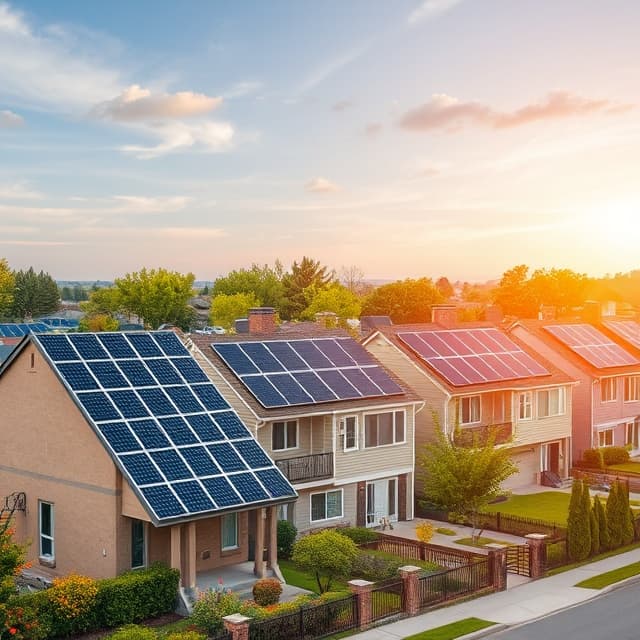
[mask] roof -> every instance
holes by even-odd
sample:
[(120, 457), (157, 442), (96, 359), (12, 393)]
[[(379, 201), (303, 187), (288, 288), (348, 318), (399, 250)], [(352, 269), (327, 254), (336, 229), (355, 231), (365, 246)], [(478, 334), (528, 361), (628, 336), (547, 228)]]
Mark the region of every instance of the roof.
[[(514, 389), (536, 388), (571, 383), (575, 381), (552, 363), (539, 356), (524, 343), (511, 335), (507, 336), (506, 332), (489, 322), (457, 323), (454, 327), (448, 328), (436, 323), (426, 323), (383, 326), (367, 338), (366, 343), (379, 334), (383, 336), (406, 355), (417, 365), (429, 375), (437, 380), (440, 386), (444, 388), (450, 395), (456, 395)], [(430, 359), (423, 357), (402, 338), (402, 334), (472, 330), (476, 329), (495, 331), (509, 340), (530, 359), (538, 365), (535, 375), (506, 378), (481, 382), (455, 384), (443, 374), (443, 370), (439, 370)]]
[(0, 364), (2, 364), (9, 356), (15, 347), (15, 345), (11, 344), (0, 344)]
[[(30, 334), (19, 344), (19, 351), (31, 342), (39, 349), (142, 503), (155, 525), (163, 525), (259, 506), (289, 501), (298, 495), (173, 332), (136, 332), (126, 333)], [(14, 360), (15, 355), (0, 368), (0, 377)]]

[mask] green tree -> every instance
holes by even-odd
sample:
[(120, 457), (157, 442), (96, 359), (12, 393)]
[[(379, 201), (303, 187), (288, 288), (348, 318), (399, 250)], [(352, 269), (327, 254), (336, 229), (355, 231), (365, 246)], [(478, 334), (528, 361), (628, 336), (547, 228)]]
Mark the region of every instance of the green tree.
[(281, 317), (286, 320), (299, 319), (301, 314), (309, 304), (304, 291), (312, 287), (315, 291), (319, 291), (329, 286), (333, 279), (333, 273), (329, 272), (327, 267), (305, 255), (299, 263), (294, 261), (291, 268), (291, 272), (285, 273), (282, 279), (283, 289), (283, 298), (280, 310)]
[(358, 297), (362, 297), (372, 292), (373, 286), (364, 280), (364, 272), (357, 265), (350, 265), (348, 266), (342, 266), (339, 271), (338, 279), (341, 284), (352, 293)]
[(570, 560), (579, 561), (587, 558), (591, 550), (590, 508), (588, 486), (581, 481), (574, 481), (572, 488), (567, 524), (567, 549)]
[(528, 274), (529, 268), (525, 265), (518, 265), (504, 272), (500, 281), (493, 293), (493, 301), (500, 306), (503, 312), (507, 315), (512, 315), (523, 318), (536, 318), (538, 311), (538, 305), (534, 297), (532, 289), (528, 280)]
[(103, 314), (114, 315), (123, 309), (123, 305), (121, 295), (119, 289), (115, 287), (104, 287), (94, 289), (90, 292), (88, 300), (80, 303), (81, 310), (88, 314)]
[[(15, 543), (13, 539), (13, 530), (10, 526), (11, 523), (8, 521), (0, 527), (0, 625), (4, 622), (5, 605), (11, 596), (16, 594), (17, 590), (15, 582), (15, 577), (24, 566), (25, 562), (26, 546)], [(0, 637), (5, 637), (2, 633), (4, 627), (0, 626)]]
[(473, 528), (472, 536), (476, 541), (481, 532), (479, 527), (481, 512), (501, 491), (501, 484), (518, 470), (511, 458), (511, 453), (508, 447), (495, 447), (496, 433), (491, 430), (485, 441), (476, 440), (471, 446), (461, 446), (450, 440), (440, 427), (438, 416), (434, 413), (433, 418), (436, 428), (436, 436), (434, 441), (423, 446), (422, 450), (418, 453), (417, 462), (424, 500), (454, 515), (469, 519)]
[(292, 558), (293, 562), (303, 569), (314, 573), (319, 592), (323, 593), (330, 590), (332, 580), (336, 577), (349, 576), (358, 553), (357, 545), (349, 538), (333, 530), (325, 530), (318, 533), (311, 534), (303, 537), (294, 544)]
[(620, 508), (621, 518), (623, 519), (622, 534), (622, 545), (628, 545), (632, 543), (635, 536), (634, 521), (633, 513), (630, 507), (628, 483), (620, 481), (619, 485), (620, 501)]
[(66, 301), (74, 300), (72, 290), (69, 286), (65, 286), (60, 289), (60, 294), (61, 300)]
[(112, 316), (107, 314), (96, 313), (94, 314), (88, 314), (80, 319), (78, 329), (79, 332), (94, 332), (117, 331), (119, 328), (119, 323), (117, 319)]
[(11, 311), (11, 315), (16, 318), (36, 317), (56, 311), (59, 307), (60, 293), (57, 284), (49, 274), (41, 271), (37, 274), (31, 266), (27, 271), (21, 270), (14, 273), (15, 282), (14, 297)]
[(443, 299), (447, 299), (451, 298), (454, 294), (454, 289), (447, 277), (442, 276), (436, 281), (435, 286), (438, 290), (443, 298)]
[(610, 548), (615, 549), (622, 545), (624, 521), (624, 514), (620, 508), (621, 502), (619, 494), (619, 483), (614, 481), (611, 485), (610, 491), (606, 503), (606, 515), (608, 530), (610, 544)]
[(85, 288), (80, 285), (74, 285), (72, 294), (73, 300), (77, 302), (86, 301), (89, 297), (87, 292)]
[(232, 295), (240, 293), (247, 294), (253, 294), (263, 305), (275, 308), (279, 310), (282, 304), (284, 290), (282, 280), (282, 265), (278, 262), (273, 266), (253, 264), (250, 269), (242, 269), (231, 271), (226, 275), (215, 280), (211, 290), (211, 295)]
[(254, 293), (238, 293), (230, 295), (220, 294), (215, 296), (212, 300), (209, 316), (209, 323), (212, 325), (218, 325), (223, 327), (228, 330), (233, 328), (236, 319), (247, 317), (249, 309), (260, 306), (260, 302), (256, 297)]
[(378, 287), (367, 297), (363, 304), (362, 315), (383, 315), (390, 316), (394, 324), (430, 322), (431, 318), (431, 306), (443, 300), (442, 295), (429, 278), (421, 278), (419, 279), (407, 279)]
[(599, 530), (600, 551), (602, 552), (611, 548), (607, 524), (607, 520), (605, 511), (599, 498), (599, 496), (595, 495), (593, 503), (593, 508), (597, 515), (597, 519)]
[(599, 524), (597, 519), (598, 515), (594, 508), (592, 507), (589, 513), (590, 531), (591, 544), (590, 555), (594, 556), (598, 554), (600, 550), (600, 531)]
[(187, 303), (192, 294), (192, 289), (195, 276), (191, 273), (185, 275), (161, 268), (148, 270), (144, 268), (137, 272), (127, 274), (122, 278), (116, 279), (114, 284), (119, 293), (121, 306), (126, 312), (137, 315), (145, 324), (156, 330), (162, 323), (173, 323), (186, 330), (193, 319), (193, 312)]
[(11, 308), (13, 302), (15, 290), (15, 277), (6, 259), (0, 257), (0, 317), (4, 316)]
[(528, 283), (533, 298), (538, 308), (542, 305), (549, 305), (555, 307), (559, 316), (569, 313), (573, 307), (582, 305), (585, 299), (585, 293), (590, 279), (584, 274), (580, 274), (568, 269), (557, 269), (553, 268), (549, 270), (541, 269), (534, 271)]
[(307, 308), (300, 314), (301, 319), (308, 320), (313, 320), (316, 313), (327, 312), (335, 313), (339, 320), (344, 321), (351, 318), (359, 318), (361, 309), (361, 304), (359, 298), (348, 289), (338, 282), (333, 282), (327, 287), (322, 288), (318, 290), (314, 285), (305, 290), (305, 295), (309, 301)]

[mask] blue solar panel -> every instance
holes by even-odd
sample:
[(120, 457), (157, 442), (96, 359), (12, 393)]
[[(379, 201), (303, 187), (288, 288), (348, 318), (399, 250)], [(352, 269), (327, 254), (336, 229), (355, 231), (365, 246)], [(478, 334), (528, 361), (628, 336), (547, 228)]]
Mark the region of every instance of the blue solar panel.
[(104, 392), (84, 392), (77, 395), (79, 400), (93, 420), (97, 422), (102, 421), (117, 420), (121, 418), (119, 414)]
[(131, 452), (139, 450), (142, 448), (136, 440), (128, 426), (125, 422), (114, 422), (112, 423), (101, 423), (98, 427), (106, 440), (116, 453)]
[(124, 418), (130, 419), (148, 417), (149, 413), (136, 395), (134, 391), (129, 389), (124, 390), (110, 391), (109, 395), (120, 411)]
[(222, 440), (226, 437), (224, 435), (221, 431), (214, 423), (211, 417), (206, 414), (198, 414), (185, 416), (186, 419), (202, 442), (208, 442)]
[(192, 478), (193, 475), (175, 449), (164, 449), (166, 450), (153, 451), (149, 454), (169, 482), (184, 479)]
[(344, 378), (338, 370), (318, 371), (319, 377), (325, 382), (340, 399), (349, 399), (361, 397), (360, 393)]
[(186, 386), (178, 386), (174, 387), (170, 386), (165, 389), (167, 393), (181, 413), (195, 413), (202, 412), (203, 408), (189, 388)]
[(290, 371), (303, 370), (308, 370), (309, 366), (292, 348), (288, 342), (272, 341), (267, 343), (269, 349), (284, 366), (286, 370)]
[(141, 388), (137, 390), (139, 395), (149, 409), (153, 416), (173, 415), (177, 413), (177, 411), (161, 388)]
[(188, 383), (208, 382), (209, 379), (197, 363), (191, 357), (181, 358), (172, 358), (171, 361)]
[(123, 454), (119, 456), (119, 459), (133, 480), (138, 485), (154, 484), (163, 481), (162, 477), (146, 453), (135, 453), (131, 454)]
[(226, 478), (222, 476), (211, 478), (206, 478), (202, 480), (202, 483), (218, 505), (221, 507), (228, 507), (242, 504), (242, 500), (230, 484)]
[(253, 375), (241, 378), (243, 382), (264, 407), (278, 407), (288, 405), (288, 403), (282, 394), (279, 393), (267, 378), (263, 375)]
[(179, 450), (193, 471), (195, 475), (200, 477), (220, 474), (220, 470), (207, 451), (203, 446), (196, 446), (192, 447), (184, 447)]
[(314, 341), (308, 340), (299, 340), (290, 342), (291, 345), (298, 354), (309, 364), (312, 369), (329, 368), (335, 367), (334, 366), (331, 361), (315, 346)]
[(172, 441), (176, 446), (194, 444), (198, 442), (197, 438), (188, 426), (185, 420), (181, 417), (162, 418), (158, 418), (161, 425), (167, 433)]
[(198, 384), (191, 387), (194, 392), (208, 411), (217, 411), (231, 408), (212, 384)]
[(123, 358), (134, 358), (138, 356), (133, 350), (125, 338), (123, 334), (107, 333), (102, 334), (97, 334), (97, 336), (111, 356), (116, 359)]
[(243, 471), (247, 468), (234, 449), (231, 444), (226, 442), (209, 445), (206, 447), (212, 455), (217, 464), (226, 472)]
[(154, 334), (154, 338), (166, 356), (188, 356), (189, 353), (175, 333), (171, 332), (159, 332)]
[(77, 362), (72, 363), (62, 363), (58, 365), (58, 368), (63, 377), (71, 387), (72, 389), (77, 391), (98, 389), (98, 385), (84, 364)]
[(228, 478), (246, 502), (255, 502), (269, 499), (270, 497), (256, 479), (251, 473), (243, 473), (231, 476)]
[(65, 361), (80, 360), (80, 358), (72, 347), (66, 335), (42, 335), (38, 337), (40, 342), (49, 356), (54, 362)]
[(349, 338), (342, 338), (337, 340), (344, 351), (346, 351), (354, 360), (359, 366), (377, 365), (377, 363), (369, 352), (359, 343)]
[(368, 369), (361, 369), (353, 368), (351, 369), (341, 369), (340, 372), (364, 397), (371, 396), (376, 396), (380, 395), (380, 389), (367, 375)]
[(139, 439), (144, 447), (148, 449), (163, 448), (170, 447), (171, 443), (165, 434), (158, 425), (154, 419), (147, 419), (146, 420), (132, 421), (128, 423), (132, 431)]
[(335, 400), (336, 396), (318, 376), (316, 372), (298, 372), (291, 374), (312, 398), (316, 402), (322, 402)]
[(132, 387), (153, 386), (157, 384), (155, 380), (142, 361), (136, 360), (122, 360), (118, 362), (118, 367), (122, 370)]
[(206, 511), (216, 508), (214, 504), (201, 487), (197, 481), (190, 481), (188, 482), (178, 482), (172, 485), (174, 490), (189, 512), (194, 513)]
[(339, 341), (331, 339), (320, 339), (313, 342), (332, 362), (335, 367), (347, 367), (356, 366), (357, 364), (349, 354), (343, 350)]
[(249, 359), (237, 344), (219, 343), (211, 346), (224, 360), (236, 374), (241, 375), (255, 373), (259, 373), (258, 369)]
[(140, 490), (158, 518), (163, 519), (180, 516), (185, 514), (185, 509), (180, 503), (171, 491), (169, 487), (165, 485), (150, 487), (144, 487)]
[(129, 384), (122, 375), (120, 371), (112, 361), (90, 361), (87, 364), (99, 382), (103, 387), (108, 389), (117, 388), (121, 388), (130, 386)]
[(262, 448), (252, 439), (235, 442), (235, 446), (250, 468), (271, 467), (273, 462), (271, 460), (266, 454)]
[(84, 334), (69, 334), (69, 338), (82, 358), (86, 360), (96, 360), (107, 359), (110, 357), (94, 335)]
[(293, 405), (298, 404), (303, 404), (312, 403), (313, 399), (301, 386), (291, 374), (286, 373), (280, 374), (273, 374), (266, 376), (276, 389), (284, 396), (288, 403)]
[(168, 360), (147, 359), (145, 363), (158, 381), (159, 384), (163, 385), (182, 384), (183, 381), (175, 369)]
[(212, 416), (214, 420), (228, 439), (233, 439), (251, 437), (251, 435), (249, 431), (234, 412), (230, 411), (218, 413)]
[(381, 367), (378, 366), (365, 369), (366, 374), (370, 377), (377, 386), (379, 386), (386, 395), (390, 395), (403, 393), (402, 388), (392, 379), (388, 375)]
[(277, 361), (273, 355), (268, 351), (264, 344), (256, 342), (247, 342), (242, 344), (242, 349), (256, 365), (261, 372), (273, 372), (284, 371), (283, 365)]
[(288, 482), (278, 470), (274, 469), (265, 469), (254, 472), (255, 474), (262, 483), (267, 489), (273, 498), (295, 497)]
[(160, 357), (164, 356), (163, 352), (149, 334), (141, 333), (128, 333), (127, 337), (135, 349), (143, 358), (154, 357)]

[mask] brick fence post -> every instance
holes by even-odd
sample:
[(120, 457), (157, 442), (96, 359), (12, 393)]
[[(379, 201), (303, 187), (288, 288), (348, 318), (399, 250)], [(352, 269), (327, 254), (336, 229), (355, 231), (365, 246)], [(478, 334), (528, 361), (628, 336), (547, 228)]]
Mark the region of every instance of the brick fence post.
[(238, 614), (234, 614), (223, 617), (223, 623), (226, 630), (230, 632), (232, 636), (232, 640), (249, 640), (249, 622), (251, 618)]
[(407, 615), (412, 616), (417, 615), (420, 610), (419, 575), (421, 568), (409, 565), (398, 568), (403, 582), (403, 603), (404, 611)]
[(507, 550), (507, 546), (494, 543), (485, 545), (488, 550), (488, 566), (491, 584), (497, 591), (502, 591), (507, 589), (507, 560), (506, 556)]
[(364, 630), (368, 628), (371, 622), (372, 617), (371, 602), (371, 591), (374, 583), (369, 581), (359, 579), (355, 579), (348, 582), (349, 587), (356, 598), (358, 613), (359, 626), (360, 630)]
[(545, 541), (548, 535), (532, 533), (525, 536), (527, 544), (529, 548), (529, 563), (530, 577), (533, 579), (544, 577), (546, 570), (546, 545)]

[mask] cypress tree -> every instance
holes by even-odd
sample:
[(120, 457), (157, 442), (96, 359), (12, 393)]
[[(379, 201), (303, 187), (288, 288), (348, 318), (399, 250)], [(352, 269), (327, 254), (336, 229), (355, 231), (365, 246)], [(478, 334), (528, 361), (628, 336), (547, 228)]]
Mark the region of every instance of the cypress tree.
[(622, 544), (627, 546), (633, 542), (635, 532), (634, 527), (634, 519), (629, 502), (629, 491), (627, 482), (620, 482), (619, 492), (621, 497), (621, 514), (623, 517)]
[(622, 542), (622, 532), (623, 524), (619, 507), (620, 502), (619, 497), (619, 488), (617, 482), (613, 482), (610, 489), (609, 495), (607, 499), (606, 506), (607, 525), (608, 529), (611, 549), (615, 549), (621, 546)]
[[(567, 549), (570, 560), (579, 561), (587, 558), (591, 549), (591, 542), (589, 514), (589, 510), (584, 509), (586, 504), (584, 497), (585, 490), (582, 482), (573, 482), (567, 525)], [(588, 489), (586, 489), (588, 501)]]
[(589, 514), (590, 520), (591, 542), (591, 547), (590, 554), (593, 556), (598, 554), (600, 549), (600, 530), (597, 513), (596, 509), (592, 507)]
[(606, 514), (599, 497), (596, 495), (594, 499), (594, 509), (599, 528), (599, 533), (600, 551), (602, 552), (610, 549), (610, 541), (608, 531)]

